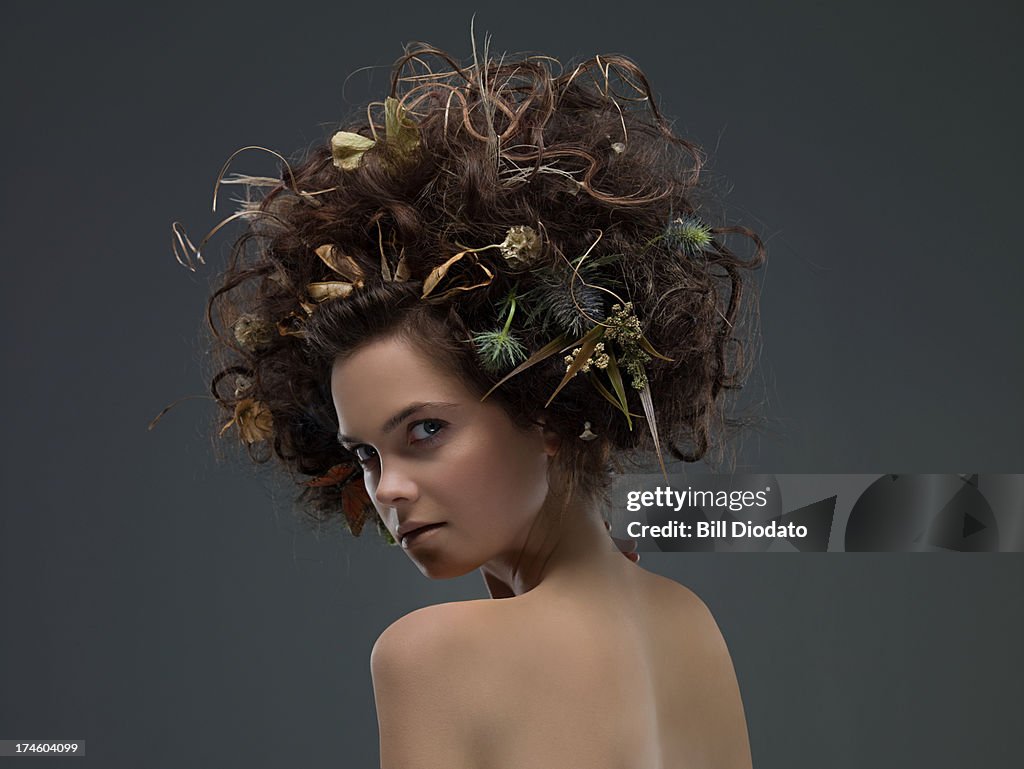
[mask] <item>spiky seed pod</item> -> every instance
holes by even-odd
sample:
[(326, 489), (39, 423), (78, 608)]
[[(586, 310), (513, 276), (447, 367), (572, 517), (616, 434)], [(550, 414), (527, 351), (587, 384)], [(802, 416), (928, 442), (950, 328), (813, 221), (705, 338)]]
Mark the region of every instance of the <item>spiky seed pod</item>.
[(679, 217), (671, 221), (666, 228), (665, 241), (672, 247), (681, 248), (689, 254), (695, 256), (710, 246), (713, 240), (710, 227), (706, 225), (696, 216)]
[(474, 334), (472, 338), (483, 366), (492, 375), (498, 375), (513, 367), (526, 359), (527, 355), (525, 348), (511, 333), (505, 330), (495, 330)]

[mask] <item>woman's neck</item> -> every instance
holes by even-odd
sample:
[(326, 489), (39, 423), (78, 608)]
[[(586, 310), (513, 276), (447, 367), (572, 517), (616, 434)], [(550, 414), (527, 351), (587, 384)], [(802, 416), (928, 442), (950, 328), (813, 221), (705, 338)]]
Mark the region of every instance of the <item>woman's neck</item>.
[(543, 593), (555, 590), (566, 592), (579, 588), (592, 590), (600, 581), (621, 579), (625, 567), (632, 565), (617, 549), (604, 526), (602, 518), (594, 506), (568, 504), (560, 515), (561, 501), (553, 500), (539, 515), (524, 544), (512, 562), (489, 563), (480, 568), (483, 574), (508, 586), (515, 597), (543, 587)]

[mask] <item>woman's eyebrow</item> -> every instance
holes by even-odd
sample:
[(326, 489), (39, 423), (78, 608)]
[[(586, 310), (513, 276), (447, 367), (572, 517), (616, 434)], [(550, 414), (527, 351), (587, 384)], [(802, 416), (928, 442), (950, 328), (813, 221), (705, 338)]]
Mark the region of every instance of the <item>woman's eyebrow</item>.
[[(391, 417), (382, 425), (381, 430), (382, 434), (387, 434), (391, 432), (408, 417), (423, 409), (444, 408), (454, 408), (459, 404), (443, 402), (420, 402), (410, 404)], [(337, 437), (339, 443), (356, 443), (362, 439), (352, 436), (344, 435), (339, 430)]]

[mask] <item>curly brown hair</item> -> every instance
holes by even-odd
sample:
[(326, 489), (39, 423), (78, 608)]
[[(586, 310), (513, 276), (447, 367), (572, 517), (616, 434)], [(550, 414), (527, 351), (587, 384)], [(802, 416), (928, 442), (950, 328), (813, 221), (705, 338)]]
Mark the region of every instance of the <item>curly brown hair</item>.
[[(355, 535), (365, 519), (351, 510), (353, 495), (368, 504), (355, 456), (339, 445), (329, 380), (332, 363), (371, 341), (395, 334), (425, 348), (482, 397), (527, 357), (561, 338), (563, 354), (595, 327), (630, 309), (639, 321), (646, 349), (667, 357), (633, 356), (633, 387), (600, 385), (595, 364), (564, 383), (570, 359), (554, 353), (514, 375), (490, 393), (518, 426), (532, 425), (559, 384), (564, 385), (545, 410), (545, 423), (563, 439), (556, 458), (576, 494), (605, 500), (613, 473), (663, 451), (689, 463), (705, 457), (719, 428), (739, 424), (725, 417), (721, 391), (740, 387), (749, 367), (748, 345), (739, 332), (754, 303), (745, 297), (746, 271), (760, 266), (766, 255), (761, 239), (747, 227), (706, 225), (701, 203), (711, 199), (700, 176), (705, 160), (701, 148), (675, 135), (657, 106), (642, 69), (625, 56), (595, 56), (564, 72), (548, 57), (489, 58), (465, 67), (441, 50), (417, 42), (394, 65), (384, 127), (373, 104), (344, 130), (359, 148), (344, 158), (325, 141), (293, 166), (285, 162), (280, 178), (236, 177), (250, 192), (237, 217), (248, 222), (207, 308), (216, 362), (211, 388), (257, 463), (277, 458), (301, 486), (300, 507), (315, 526), (343, 514)], [(495, 245), (507, 243), (513, 227), (537, 237), (539, 248), (526, 266)], [(313, 296), (309, 284), (339, 281), (339, 274), (356, 287), (345, 296)], [(755, 253), (743, 260), (723, 243), (728, 233), (750, 238)], [(643, 386), (649, 394), (660, 446), (644, 423)], [(626, 364), (625, 348), (604, 338), (609, 352)], [(445, 262), (442, 272), (448, 291), (427, 292)], [(579, 440), (586, 421), (596, 439)]]

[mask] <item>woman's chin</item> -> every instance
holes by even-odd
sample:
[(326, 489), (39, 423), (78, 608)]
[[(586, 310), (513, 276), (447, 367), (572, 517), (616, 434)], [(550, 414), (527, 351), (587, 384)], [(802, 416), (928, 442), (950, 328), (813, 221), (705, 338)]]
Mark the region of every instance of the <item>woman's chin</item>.
[(481, 564), (467, 563), (460, 563), (440, 557), (431, 558), (414, 556), (410, 554), (410, 558), (425, 577), (434, 580), (441, 580), (454, 579), (465, 575), (479, 568)]

